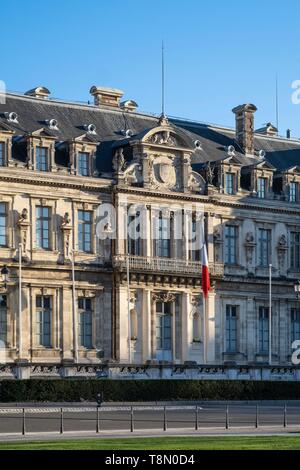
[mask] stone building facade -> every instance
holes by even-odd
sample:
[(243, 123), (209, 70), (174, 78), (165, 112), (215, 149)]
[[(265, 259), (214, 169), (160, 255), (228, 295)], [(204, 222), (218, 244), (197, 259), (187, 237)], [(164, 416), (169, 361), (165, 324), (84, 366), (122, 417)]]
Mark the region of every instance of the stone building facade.
[[(90, 90), (95, 104), (78, 104), (51, 99), (48, 88), (38, 87), (24, 94), (7, 94), (0, 107), (0, 263), (9, 270), (0, 287), (0, 325), (1, 357), (0, 377), (81, 376), (206, 378), (212, 374), (220, 378), (298, 378), (298, 368), (291, 364), (292, 342), (300, 338), (300, 305), (294, 289), (300, 277), (300, 141), (277, 136), (277, 128), (270, 124), (256, 131), (254, 125), (255, 105), (249, 104), (233, 108), (236, 121), (235, 129), (226, 128), (162, 116), (157, 117), (137, 112), (137, 104), (131, 100), (121, 102), (121, 90), (95, 87)], [(201, 249), (190, 247), (190, 234), (198, 231), (203, 223), (205, 228), (211, 285), (207, 300), (204, 305), (201, 286)], [(114, 207), (114, 217), (105, 220), (100, 213), (102, 207)], [(272, 276), (272, 322), (269, 317), (269, 286), (270, 264)], [(143, 237), (135, 239), (128, 232), (129, 221)], [(270, 339), (271, 326), (272, 366), (268, 367)], [(174, 237), (179, 226), (181, 235)]]

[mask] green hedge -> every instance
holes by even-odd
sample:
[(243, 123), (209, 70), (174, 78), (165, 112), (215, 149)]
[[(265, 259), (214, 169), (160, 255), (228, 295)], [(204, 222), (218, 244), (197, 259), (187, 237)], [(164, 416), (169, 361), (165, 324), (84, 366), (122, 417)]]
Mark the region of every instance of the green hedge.
[(0, 402), (30, 402), (39, 401), (66, 402), (83, 400), (94, 401), (97, 394), (103, 392), (105, 401), (148, 401), (171, 400), (255, 400), (270, 399), (291, 400), (300, 398), (300, 382), (237, 381), (214, 381), (168, 380), (135, 381), (131, 380), (105, 380), (28, 380), (22, 381), (4, 380), (0, 381)]

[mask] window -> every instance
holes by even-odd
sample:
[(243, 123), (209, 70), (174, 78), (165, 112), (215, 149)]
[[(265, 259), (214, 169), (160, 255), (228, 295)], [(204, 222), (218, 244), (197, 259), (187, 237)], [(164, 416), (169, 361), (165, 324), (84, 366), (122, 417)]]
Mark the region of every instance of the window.
[(170, 256), (170, 219), (168, 218), (164, 218), (161, 214), (158, 220), (158, 229), (156, 235), (156, 256), (161, 257), (169, 258)]
[(7, 299), (6, 295), (0, 295), (0, 348), (6, 346), (7, 340)]
[(79, 327), (79, 346), (89, 349), (93, 348), (92, 341), (92, 300), (88, 298), (79, 298), (78, 301), (78, 305)]
[(259, 307), (259, 352), (264, 354), (268, 352), (269, 348), (269, 309), (266, 307)]
[(89, 211), (84, 211), (80, 210), (79, 212), (78, 210), (78, 245), (79, 251), (86, 252), (91, 252), (91, 247), (92, 225), (92, 213)]
[(191, 223), (191, 233), (190, 242), (189, 259), (192, 261), (200, 261), (201, 259), (201, 251), (200, 246), (201, 242), (199, 234), (201, 229), (200, 222), (201, 221), (194, 218), (193, 219)]
[(48, 171), (48, 149), (45, 147), (36, 146), (36, 169), (39, 171)]
[(0, 166), (5, 166), (5, 146), (4, 142), (0, 142)]
[(5, 203), (0, 203), (0, 246), (7, 246), (7, 204)]
[(260, 177), (257, 180), (257, 196), (262, 199), (266, 198), (267, 180), (266, 178)]
[(231, 195), (235, 193), (234, 183), (235, 181), (235, 177), (234, 173), (227, 172), (226, 174), (226, 178), (225, 187), (226, 193)]
[(271, 230), (267, 229), (259, 229), (258, 246), (259, 253), (258, 254), (258, 260), (259, 266), (264, 267), (268, 267), (271, 261)]
[(237, 263), (237, 251), (238, 231), (238, 227), (236, 226), (226, 225), (225, 228), (225, 263), (231, 265), (233, 265)]
[(289, 202), (297, 202), (298, 198), (298, 183), (296, 182), (290, 182), (289, 187)]
[(298, 309), (292, 308), (291, 311), (291, 341), (292, 343), (297, 340), (300, 340), (300, 310)]
[(78, 154), (77, 171), (79, 175), (84, 176), (88, 176), (89, 174), (89, 153), (83, 152), (79, 152)]
[(43, 206), (36, 206), (36, 244), (37, 248), (48, 250), (50, 249), (50, 208)]
[(300, 268), (300, 232), (291, 232), (290, 235), (290, 264), (291, 268), (299, 270)]
[[(171, 349), (171, 302), (157, 302), (156, 305), (156, 349), (161, 350), (170, 351)], [(167, 356), (164, 357), (167, 359)]]
[(135, 255), (140, 256), (141, 254), (141, 237), (140, 228), (139, 213), (135, 214), (137, 215), (129, 215), (128, 218), (128, 253), (131, 255)]
[(36, 304), (37, 326), (37, 345), (45, 347), (51, 347), (51, 327), (52, 305), (52, 298), (49, 296), (36, 296)]
[(226, 306), (226, 352), (236, 352), (237, 350), (237, 306), (227, 305)]

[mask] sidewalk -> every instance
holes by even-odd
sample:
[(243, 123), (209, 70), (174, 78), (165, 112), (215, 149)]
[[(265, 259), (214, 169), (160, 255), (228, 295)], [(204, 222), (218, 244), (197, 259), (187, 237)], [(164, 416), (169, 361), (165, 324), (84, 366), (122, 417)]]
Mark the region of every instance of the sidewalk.
[(181, 437), (188, 436), (192, 437), (227, 436), (284, 436), (291, 435), (300, 437), (300, 426), (296, 427), (290, 427), (286, 428), (275, 426), (270, 426), (257, 429), (253, 427), (236, 427), (228, 430), (220, 428), (211, 428), (208, 430), (204, 428), (200, 428), (196, 431), (190, 428), (172, 429), (164, 431), (158, 429), (149, 430), (145, 429), (137, 430), (131, 433), (126, 430), (122, 431), (118, 430), (114, 431), (101, 431), (98, 433), (87, 431), (69, 431), (62, 434), (55, 432), (51, 432), (39, 433), (40, 432), (27, 433), (24, 437), (19, 433), (0, 434), (0, 443), (4, 442), (35, 441), (51, 441), (77, 439), (90, 439), (113, 438), (135, 438), (139, 437), (144, 438), (166, 437), (177, 436)]

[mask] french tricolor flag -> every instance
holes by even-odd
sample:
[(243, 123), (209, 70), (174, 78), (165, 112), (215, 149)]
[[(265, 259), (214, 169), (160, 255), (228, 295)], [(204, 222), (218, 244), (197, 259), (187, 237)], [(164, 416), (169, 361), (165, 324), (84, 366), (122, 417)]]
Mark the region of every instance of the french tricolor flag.
[(208, 261), (207, 250), (204, 233), (204, 228), (203, 226), (202, 236), (203, 234), (202, 243), (203, 241), (202, 250), (202, 291), (205, 299), (206, 298), (208, 297), (208, 293), (210, 289), (210, 283), (209, 268)]

